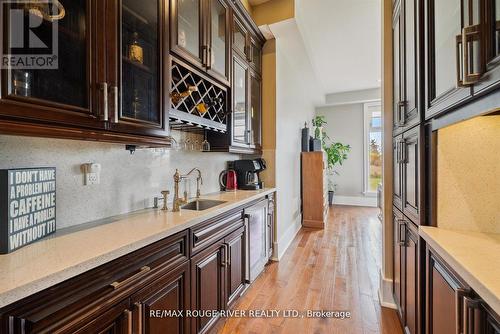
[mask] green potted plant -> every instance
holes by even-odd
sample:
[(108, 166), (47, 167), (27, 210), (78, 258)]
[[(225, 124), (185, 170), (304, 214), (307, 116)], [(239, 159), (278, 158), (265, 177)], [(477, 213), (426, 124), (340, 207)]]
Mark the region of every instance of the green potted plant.
[(323, 129), (323, 125), (327, 124), (325, 116), (315, 116), (312, 121), (312, 125), (315, 127), (314, 132), (314, 138), (320, 140), (324, 144), (323, 140), (324, 136), (323, 136), (325, 133)]
[(329, 145), (324, 144), (323, 147), (327, 157), (328, 179), (328, 197), (329, 205), (333, 205), (333, 199), (334, 193), (336, 189), (336, 184), (332, 181), (333, 174), (338, 174), (338, 172), (334, 170), (334, 167), (338, 165), (342, 165), (347, 158), (351, 148), (350, 145), (345, 145), (339, 142), (334, 142)]

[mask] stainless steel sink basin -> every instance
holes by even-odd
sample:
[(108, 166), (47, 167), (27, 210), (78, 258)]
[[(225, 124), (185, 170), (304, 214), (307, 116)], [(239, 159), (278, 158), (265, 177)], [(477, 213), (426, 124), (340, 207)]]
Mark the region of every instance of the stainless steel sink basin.
[(217, 206), (221, 204), (226, 203), (226, 201), (210, 200), (205, 200), (199, 199), (201, 200), (197, 200), (193, 201), (181, 206), (181, 209), (188, 210), (201, 211)]

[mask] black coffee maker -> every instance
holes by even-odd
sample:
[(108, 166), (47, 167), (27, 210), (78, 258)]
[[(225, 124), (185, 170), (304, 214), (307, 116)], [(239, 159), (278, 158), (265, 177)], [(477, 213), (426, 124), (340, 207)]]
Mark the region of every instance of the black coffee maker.
[(258, 158), (260, 159), (244, 160), (236, 160), (232, 162), (230, 167), (236, 171), (237, 177), (238, 189), (245, 190), (258, 190), (263, 188), (263, 183), (260, 179), (259, 173), (266, 169), (266, 163), (264, 159)]

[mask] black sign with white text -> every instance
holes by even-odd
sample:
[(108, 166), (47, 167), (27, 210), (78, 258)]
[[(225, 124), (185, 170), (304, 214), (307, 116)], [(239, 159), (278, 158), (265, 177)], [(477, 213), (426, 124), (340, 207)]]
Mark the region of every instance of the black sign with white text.
[(16, 169), (0, 170), (0, 254), (6, 254), (38, 240), (56, 231), (56, 168), (30, 168), (28, 169)]

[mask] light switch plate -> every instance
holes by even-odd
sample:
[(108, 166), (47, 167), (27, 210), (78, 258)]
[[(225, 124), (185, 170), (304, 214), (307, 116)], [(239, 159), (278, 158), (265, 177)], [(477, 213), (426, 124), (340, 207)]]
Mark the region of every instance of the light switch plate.
[(100, 184), (100, 177), (101, 165), (97, 163), (87, 163), (82, 165), (82, 169), (84, 173), (84, 184), (87, 185), (95, 185)]

